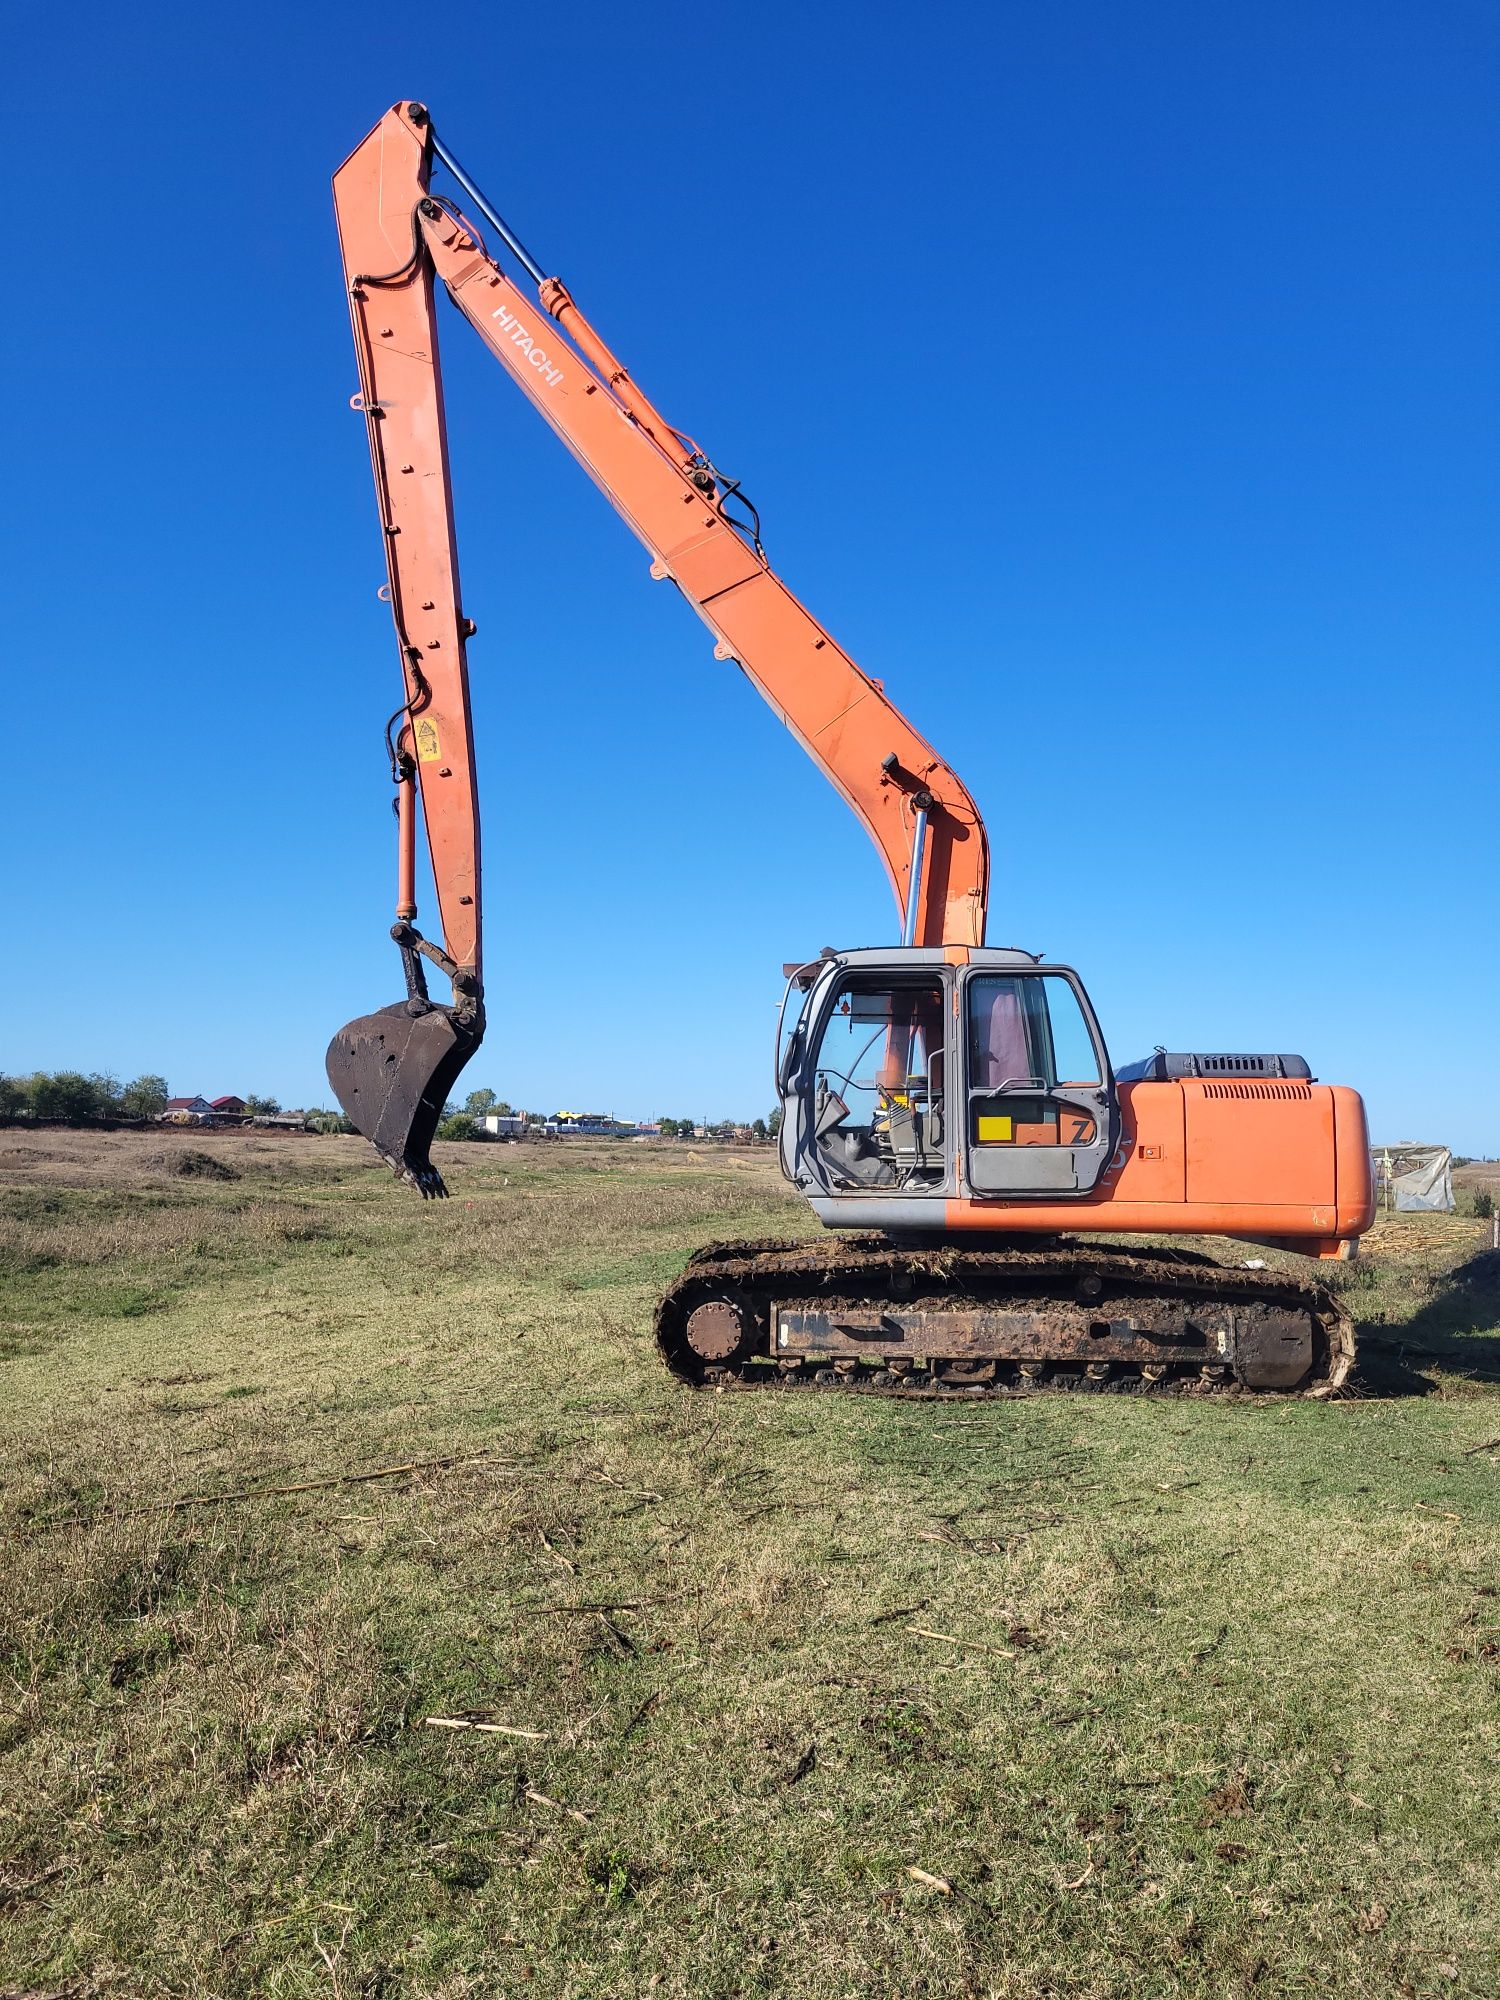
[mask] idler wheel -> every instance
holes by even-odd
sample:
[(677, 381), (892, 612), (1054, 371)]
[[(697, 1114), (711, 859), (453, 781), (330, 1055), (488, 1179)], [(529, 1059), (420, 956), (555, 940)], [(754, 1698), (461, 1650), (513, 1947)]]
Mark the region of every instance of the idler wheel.
[(685, 1338), (690, 1349), (702, 1362), (723, 1363), (729, 1361), (743, 1345), (749, 1330), (747, 1317), (738, 1304), (719, 1297), (700, 1304), (687, 1316)]

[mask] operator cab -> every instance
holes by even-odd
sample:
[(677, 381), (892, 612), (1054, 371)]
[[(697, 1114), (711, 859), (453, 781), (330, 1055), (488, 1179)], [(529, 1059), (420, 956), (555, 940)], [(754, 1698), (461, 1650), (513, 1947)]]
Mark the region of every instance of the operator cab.
[[(778, 1086), (782, 1101), (782, 1165), (824, 1218), (862, 1226), (886, 1226), (893, 1198), (909, 1223), (908, 1198), (993, 1197), (1058, 1199), (1090, 1193), (1111, 1156), (1117, 1137), (1113, 1077), (1096, 1018), (1077, 974), (1018, 951), (972, 949), (965, 965), (949, 964), (941, 948), (890, 948), (835, 954), (791, 971), (778, 1050)], [(791, 1021), (793, 994), (802, 992), (801, 1011)]]

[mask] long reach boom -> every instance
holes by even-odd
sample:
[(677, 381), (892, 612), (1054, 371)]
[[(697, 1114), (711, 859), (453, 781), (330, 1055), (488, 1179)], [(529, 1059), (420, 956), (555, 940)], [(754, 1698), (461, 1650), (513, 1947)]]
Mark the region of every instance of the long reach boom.
[[(907, 945), (982, 945), (985, 934), (989, 847), (979, 811), (961, 780), (769, 567), (753, 510), (702, 449), (663, 417), (585, 318), (560, 278), (547, 276), (441, 143), (424, 106), (405, 101), (392, 108), (334, 176), (334, 196), (361, 382), (356, 403), (367, 423), (406, 697), (388, 732), (400, 830), (396, 938), (407, 967), (408, 1001), (343, 1029), (330, 1050), (330, 1077), (346, 1108), (399, 1172), (429, 1193), (442, 1191), (426, 1151), (446, 1094), (483, 1033), (479, 822), (467, 682), (466, 643), (475, 629), (461, 609), (433, 288), (439, 280), (482, 340), (647, 548), (653, 578), (671, 578), (714, 635), (716, 658), (737, 663), (866, 827), (892, 884)], [(414, 787), (421, 800), (443, 937), (440, 949), (414, 931)], [(423, 956), (455, 980), (451, 1010), (426, 999)], [(434, 161), (444, 164), (479, 219), (429, 189)], [(513, 279), (487, 249), (481, 226), (521, 271)]]

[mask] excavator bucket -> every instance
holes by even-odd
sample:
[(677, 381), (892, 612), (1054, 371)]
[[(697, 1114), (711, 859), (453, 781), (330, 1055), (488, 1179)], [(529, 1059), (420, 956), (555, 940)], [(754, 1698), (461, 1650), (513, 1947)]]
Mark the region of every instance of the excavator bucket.
[(329, 1081), (345, 1114), (371, 1142), (396, 1175), (428, 1199), (447, 1196), (446, 1185), (430, 1158), (430, 1146), (450, 1090), (481, 1039), (473, 1027), (455, 1019), (451, 1009), (431, 1004), (414, 1014), (412, 1002), (400, 1002), (349, 1022), (332, 1039), (325, 1058)]

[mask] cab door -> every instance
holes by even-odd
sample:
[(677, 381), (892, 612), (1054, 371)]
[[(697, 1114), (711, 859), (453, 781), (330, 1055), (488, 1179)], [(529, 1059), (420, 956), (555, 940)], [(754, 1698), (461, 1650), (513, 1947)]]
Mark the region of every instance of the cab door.
[(965, 1089), (967, 1180), (975, 1195), (1084, 1195), (1093, 1190), (1113, 1154), (1117, 1136), (1116, 1098), (1106, 1049), (1082, 984), (1070, 969), (968, 969), (961, 978), (959, 1009)]

